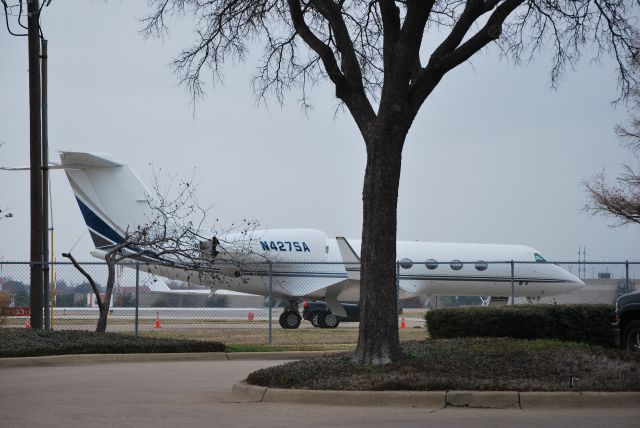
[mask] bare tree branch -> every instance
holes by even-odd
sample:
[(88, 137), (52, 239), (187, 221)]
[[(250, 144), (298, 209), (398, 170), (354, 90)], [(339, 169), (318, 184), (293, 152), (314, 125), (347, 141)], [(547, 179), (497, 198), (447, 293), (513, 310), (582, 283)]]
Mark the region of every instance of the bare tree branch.
[(75, 268), (85, 277), (91, 286), (95, 296), (100, 311), (102, 311), (104, 305), (103, 301), (101, 297), (99, 288), (92, 277), (76, 260), (71, 253), (62, 253), (62, 256), (69, 259), (72, 263)]
[(618, 226), (634, 223), (640, 225), (640, 175), (628, 166), (625, 166), (625, 172), (615, 180), (617, 184), (609, 184), (603, 172), (597, 175), (589, 181), (584, 183), (586, 189), (590, 199), (590, 203), (585, 208), (587, 212), (615, 218), (618, 222)]
[(0, 209), (0, 220), (5, 218), (9, 218), (13, 217), (13, 214), (9, 210), (5, 208), (6, 209)]
[[(584, 183), (590, 202), (585, 206), (585, 210), (590, 213), (614, 218), (619, 226), (634, 223), (640, 225), (640, 118), (637, 111), (640, 104), (640, 84), (630, 88), (632, 114), (630, 122), (626, 127), (619, 125), (615, 128), (616, 133), (625, 145), (635, 156), (637, 163), (635, 168), (628, 164), (623, 164), (623, 172), (615, 180), (613, 185), (609, 183), (603, 171)], [(636, 56), (633, 60), (632, 72), (640, 76), (640, 57)]]

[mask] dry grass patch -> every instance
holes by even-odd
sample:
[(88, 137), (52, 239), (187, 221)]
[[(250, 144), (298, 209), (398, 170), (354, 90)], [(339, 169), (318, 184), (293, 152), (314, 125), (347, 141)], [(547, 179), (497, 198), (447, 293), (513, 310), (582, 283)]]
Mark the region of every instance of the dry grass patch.
[[(301, 350), (304, 346), (317, 345), (328, 346), (323, 349), (345, 349), (337, 347), (331, 347), (330, 345), (353, 347), (357, 344), (358, 334), (358, 328), (346, 328), (340, 327), (336, 329), (301, 328), (294, 330), (286, 330), (273, 326), (272, 344), (297, 347), (296, 350)], [(149, 337), (158, 337), (221, 341), (228, 345), (237, 345), (268, 344), (268, 331), (267, 327), (227, 328), (209, 328), (195, 329), (191, 331), (172, 331), (165, 329), (161, 329), (141, 333)], [(423, 340), (427, 333), (425, 328), (419, 329), (400, 329), (400, 340), (404, 342), (408, 341)]]

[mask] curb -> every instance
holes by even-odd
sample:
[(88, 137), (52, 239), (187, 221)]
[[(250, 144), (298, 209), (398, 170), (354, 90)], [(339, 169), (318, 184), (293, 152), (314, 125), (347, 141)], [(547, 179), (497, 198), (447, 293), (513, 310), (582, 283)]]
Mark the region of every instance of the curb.
[(249, 385), (242, 381), (233, 385), (232, 394), (235, 400), (245, 402), (291, 402), (311, 404), (332, 405), (363, 406), (417, 407), (434, 409), (445, 408), (445, 393), (436, 391), (342, 391), (287, 389), (278, 389)]
[(343, 391), (280, 389), (249, 385), (244, 382), (233, 384), (232, 393), (234, 399), (244, 402), (290, 402), (310, 404), (360, 406), (404, 407), (435, 409), (449, 407), (487, 408), (496, 409), (549, 409), (580, 408), (620, 408), (631, 407), (635, 408), (640, 406), (640, 392), (529, 392), (507, 391)]
[(185, 353), (147, 353), (125, 354), (79, 354), (31, 357), (22, 357), (0, 358), (0, 368), (45, 366), (68, 365), (84, 365), (110, 363), (133, 362), (168, 362), (191, 361), (214, 361), (237, 360), (295, 360), (316, 357), (331, 354), (333, 351), (287, 351), (283, 352), (217, 352)]
[(281, 352), (226, 352), (227, 360), (295, 360), (324, 356), (345, 351), (285, 351)]

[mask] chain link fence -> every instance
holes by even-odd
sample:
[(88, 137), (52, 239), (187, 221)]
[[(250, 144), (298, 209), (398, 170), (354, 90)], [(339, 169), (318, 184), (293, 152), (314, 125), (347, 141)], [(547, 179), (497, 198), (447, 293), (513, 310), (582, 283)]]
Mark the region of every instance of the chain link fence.
[[(292, 300), (302, 302), (303, 296), (322, 296), (327, 286), (343, 281), (340, 301), (357, 301), (357, 281), (348, 281), (347, 271), (352, 271), (344, 262), (326, 263), (279, 263), (244, 265), (241, 272), (227, 271), (220, 278), (217, 291), (195, 285), (188, 281), (171, 280), (148, 272), (148, 265), (125, 264), (117, 266), (107, 331), (164, 337), (216, 340), (229, 344), (273, 344), (315, 347), (324, 344), (352, 346), (357, 340), (358, 322), (343, 321), (337, 329), (314, 328), (310, 322), (303, 320), (299, 329), (282, 329), (279, 324), (280, 316)], [(399, 317), (401, 340), (424, 339), (424, 313), (431, 308), (504, 304), (612, 304), (619, 295), (640, 288), (640, 262), (569, 262), (541, 263), (508, 261), (490, 262), (479, 261), (417, 262), (404, 259), (397, 262), (401, 309)], [(86, 278), (69, 262), (56, 262), (51, 265), (50, 325), (54, 329), (94, 330), (99, 316), (95, 295)], [(12, 315), (8, 317), (5, 327), (23, 328), (28, 320), (30, 264), (26, 262), (4, 262), (0, 263), (0, 290), (10, 296)], [(107, 265), (101, 262), (83, 262), (82, 266), (99, 285), (103, 293), (107, 278)], [(562, 275), (570, 274), (585, 282), (572, 286)], [(491, 289), (493, 297), (478, 295), (478, 290)], [(542, 287), (543, 293), (536, 292), (536, 287)]]

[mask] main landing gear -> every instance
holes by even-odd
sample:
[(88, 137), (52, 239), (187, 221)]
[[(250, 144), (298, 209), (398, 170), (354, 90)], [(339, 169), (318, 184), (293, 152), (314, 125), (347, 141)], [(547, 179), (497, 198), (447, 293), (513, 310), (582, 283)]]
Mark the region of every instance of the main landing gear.
[(337, 316), (327, 311), (315, 311), (312, 315), (310, 320), (313, 326), (317, 328), (328, 328), (330, 329), (337, 328), (340, 323), (340, 321)]
[(301, 322), (301, 317), (298, 310), (298, 301), (289, 301), (283, 312), (280, 316), (279, 319), (280, 326), (284, 329), (296, 329), (300, 326)]

